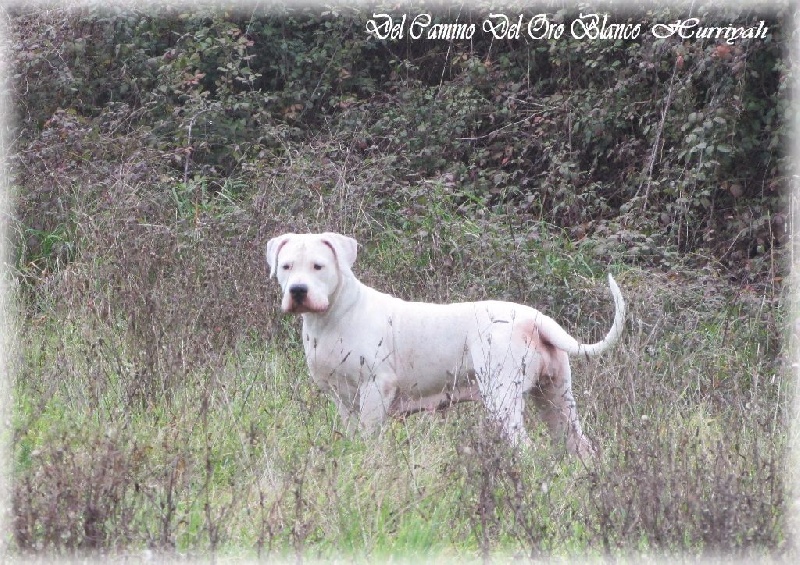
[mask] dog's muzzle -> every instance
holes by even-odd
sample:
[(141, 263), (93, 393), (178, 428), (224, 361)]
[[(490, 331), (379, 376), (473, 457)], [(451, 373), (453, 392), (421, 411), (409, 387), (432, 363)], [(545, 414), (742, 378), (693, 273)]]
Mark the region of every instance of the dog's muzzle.
[(305, 303), (308, 293), (308, 286), (303, 284), (298, 284), (290, 286), (289, 290), (292, 299), (292, 303), (296, 306), (301, 306)]

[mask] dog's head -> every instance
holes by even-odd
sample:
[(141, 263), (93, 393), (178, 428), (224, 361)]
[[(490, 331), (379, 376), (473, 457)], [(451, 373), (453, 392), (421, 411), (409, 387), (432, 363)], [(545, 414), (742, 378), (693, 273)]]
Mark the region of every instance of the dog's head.
[(327, 232), (319, 234), (284, 234), (271, 239), (267, 244), (266, 257), (270, 272), (270, 277), (276, 276), (283, 291), (281, 307), (284, 312), (297, 313), (326, 313), (331, 305), (331, 300), (345, 276), (350, 276), (352, 266), (357, 256), (357, 242), (352, 238), (335, 233)]

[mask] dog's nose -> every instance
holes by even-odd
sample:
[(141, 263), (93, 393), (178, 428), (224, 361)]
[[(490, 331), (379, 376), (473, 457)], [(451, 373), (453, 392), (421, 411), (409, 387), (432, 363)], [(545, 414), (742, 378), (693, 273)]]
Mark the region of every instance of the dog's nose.
[(301, 304), (304, 302), (308, 292), (308, 285), (298, 284), (297, 285), (293, 285), (289, 288), (289, 292), (292, 297), (293, 302), (297, 304)]

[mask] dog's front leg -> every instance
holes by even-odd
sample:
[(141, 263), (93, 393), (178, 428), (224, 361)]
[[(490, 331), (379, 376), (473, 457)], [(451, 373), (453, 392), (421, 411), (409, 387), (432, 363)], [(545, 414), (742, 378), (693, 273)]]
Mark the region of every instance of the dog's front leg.
[(397, 393), (396, 379), (394, 375), (386, 374), (381, 374), (367, 380), (359, 387), (360, 423), (362, 432), (366, 434), (372, 434), (388, 416), (391, 404)]
[(333, 399), (344, 428), (344, 435), (349, 438), (353, 438), (358, 427), (358, 419), (356, 413), (350, 405), (344, 402), (340, 396), (334, 393)]

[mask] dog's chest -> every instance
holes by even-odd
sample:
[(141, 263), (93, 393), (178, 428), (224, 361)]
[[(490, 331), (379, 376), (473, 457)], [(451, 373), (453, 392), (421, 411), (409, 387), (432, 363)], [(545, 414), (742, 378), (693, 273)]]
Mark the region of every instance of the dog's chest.
[(370, 336), (353, 339), (340, 334), (316, 334), (304, 328), (303, 335), (303, 342), (307, 361), (311, 375), (318, 385), (327, 390), (334, 390), (346, 396), (348, 391), (355, 391), (361, 383), (381, 373), (390, 372), (393, 359), (392, 351), (386, 339)]

